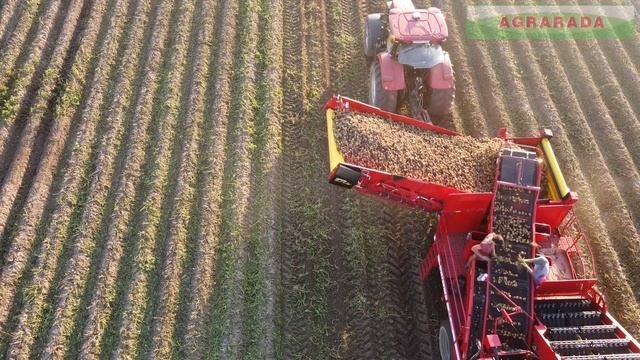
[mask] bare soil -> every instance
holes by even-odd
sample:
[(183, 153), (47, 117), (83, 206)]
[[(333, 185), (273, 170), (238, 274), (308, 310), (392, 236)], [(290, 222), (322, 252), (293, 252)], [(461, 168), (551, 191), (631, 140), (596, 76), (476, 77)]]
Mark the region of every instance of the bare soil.
[[(379, 202), (327, 184), (326, 126), (321, 105), (333, 92), (367, 101), (368, 61), (362, 54), (365, 15), (384, 10), (384, 0), (234, 0), (181, 2), (175, 0), (9, 1), (0, 2), (0, 353), (0, 358), (167, 358), (381, 358), (408, 359), (437, 357), (434, 340), (440, 320), (432, 283), (422, 284), (417, 269), (433, 236), (434, 216)], [(465, 2), (442, 2), (451, 36), (443, 47), (450, 52), (457, 78), (454, 113), (439, 124), (466, 135), (453, 137), (436, 135), (378, 118), (341, 113), (335, 123), (339, 146), (347, 161), (468, 191), (490, 191), (501, 141), (489, 138), (505, 125), (514, 136), (530, 136), (547, 127), (555, 133), (552, 143), (569, 186), (580, 195), (576, 212), (595, 254), (598, 278), (611, 312), (631, 332), (640, 336), (640, 195), (639, 94), (640, 41), (467, 41), (464, 34)], [(418, 7), (430, 7), (428, 1), (414, 0)], [(478, 0), (480, 6), (498, 1)]]

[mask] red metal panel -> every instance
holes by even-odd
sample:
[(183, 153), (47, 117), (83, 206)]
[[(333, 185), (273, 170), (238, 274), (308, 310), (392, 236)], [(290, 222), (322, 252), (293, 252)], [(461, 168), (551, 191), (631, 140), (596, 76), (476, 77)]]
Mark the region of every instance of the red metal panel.
[(545, 281), (538, 286), (535, 292), (537, 297), (555, 297), (578, 296), (585, 296), (592, 287), (597, 283), (597, 279), (579, 279), (575, 280), (567, 280)]
[(382, 52), (377, 55), (378, 62), (380, 63), (381, 73), (383, 88), (388, 91), (396, 91), (405, 89), (405, 85), (404, 66), (397, 61), (387, 52)]
[(430, 70), (429, 79), (429, 84), (432, 89), (449, 89), (454, 86), (454, 82), (453, 69), (449, 55), (445, 52), (442, 63), (437, 64)]
[(558, 228), (568, 213), (572, 209), (572, 205), (569, 205), (561, 203), (549, 203), (551, 204), (538, 205), (537, 212), (536, 222), (540, 223), (544, 223), (549, 225), (553, 228)]
[(468, 232), (474, 230), (486, 230), (484, 229), (479, 229), (490, 205), (492, 197), (492, 193), (452, 193), (445, 198), (444, 207), (442, 211), (442, 215), (447, 218), (449, 230), (454, 233), (459, 232)]
[(455, 136), (460, 134), (454, 131), (431, 124), (402, 115), (382, 110), (378, 108), (362, 102), (338, 95), (335, 95), (324, 104), (325, 109), (330, 108), (336, 110), (349, 110), (362, 113), (367, 113), (377, 115), (397, 122), (435, 132), (441, 134)]
[(542, 360), (555, 360), (560, 358), (552, 349), (550, 344), (543, 335), (547, 328), (543, 325), (536, 325), (533, 334), (533, 345), (535, 346), (538, 357)]

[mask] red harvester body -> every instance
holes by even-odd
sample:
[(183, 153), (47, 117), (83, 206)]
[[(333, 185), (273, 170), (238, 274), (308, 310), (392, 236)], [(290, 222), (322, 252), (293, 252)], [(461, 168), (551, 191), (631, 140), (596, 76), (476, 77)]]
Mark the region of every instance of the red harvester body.
[[(551, 132), (545, 129), (538, 138), (512, 138), (504, 129), (499, 132), (504, 145), (498, 157), (493, 192), (470, 193), (418, 179), (408, 178), (344, 161), (333, 135), (334, 111), (349, 111), (379, 115), (387, 119), (445, 135), (458, 136), (456, 132), (390, 112), (347, 98), (335, 96), (326, 103), (330, 162), (329, 182), (406, 206), (437, 213), (438, 224), (434, 239), (420, 267), (420, 276), (425, 283), (437, 281), (442, 297), (442, 324), (439, 335), (440, 354), (443, 359), (640, 359), (640, 344), (618, 324), (608, 311), (604, 297), (596, 287), (595, 263), (587, 240), (582, 233), (573, 210), (577, 197), (567, 186), (550, 144)], [(465, 267), (472, 246), (478, 243), (488, 232), (522, 234), (505, 238), (505, 242), (496, 244), (496, 258), (487, 263), (473, 261), (469, 267)], [(536, 288), (529, 274), (516, 263), (517, 256), (533, 257), (541, 253), (552, 259), (550, 273), (546, 281)], [(543, 175), (548, 180), (541, 186)], [(542, 189), (546, 198), (539, 197)]]

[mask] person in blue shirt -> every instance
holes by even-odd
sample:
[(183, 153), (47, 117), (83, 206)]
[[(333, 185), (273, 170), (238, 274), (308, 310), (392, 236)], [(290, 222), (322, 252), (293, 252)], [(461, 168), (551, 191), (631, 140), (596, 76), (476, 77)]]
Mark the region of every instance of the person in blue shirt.
[[(546, 280), (550, 270), (550, 262), (548, 257), (541, 253), (539, 253), (535, 258), (529, 259), (525, 259), (519, 256), (517, 261), (530, 273), (533, 278), (534, 283), (536, 287)], [(529, 266), (533, 264), (533, 268)]]

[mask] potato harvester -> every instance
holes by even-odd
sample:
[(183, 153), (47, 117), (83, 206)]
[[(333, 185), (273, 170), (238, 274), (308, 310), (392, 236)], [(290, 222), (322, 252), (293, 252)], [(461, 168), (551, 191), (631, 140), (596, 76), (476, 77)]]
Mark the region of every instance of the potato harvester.
[[(403, 123), (415, 128), (448, 136), (460, 136), (456, 132), (343, 97), (334, 96), (325, 104), (328, 135), (330, 168), (329, 181), (333, 184), (408, 207), (435, 213), (438, 221), (434, 237), (420, 266), (420, 276), (430, 295), (442, 300), (436, 312), (442, 322), (437, 336), (441, 359), (571, 359), (575, 360), (640, 359), (640, 344), (608, 313), (606, 299), (596, 286), (597, 282), (594, 258), (587, 240), (581, 230), (573, 208), (579, 197), (568, 188), (551, 146), (552, 132), (543, 129), (538, 137), (512, 137), (505, 129), (501, 129), (498, 136), (504, 144), (496, 158), (493, 191), (481, 193), (466, 192), (422, 179), (409, 178), (352, 163), (345, 159), (335, 139), (334, 124), (336, 112), (347, 111), (380, 116), (386, 121)], [(516, 261), (518, 255), (530, 258), (540, 253), (552, 258), (549, 278), (536, 288), (530, 275)], [(505, 241), (496, 243), (496, 256), (491, 262), (475, 261), (465, 267), (473, 246), (491, 232), (501, 233)]]

